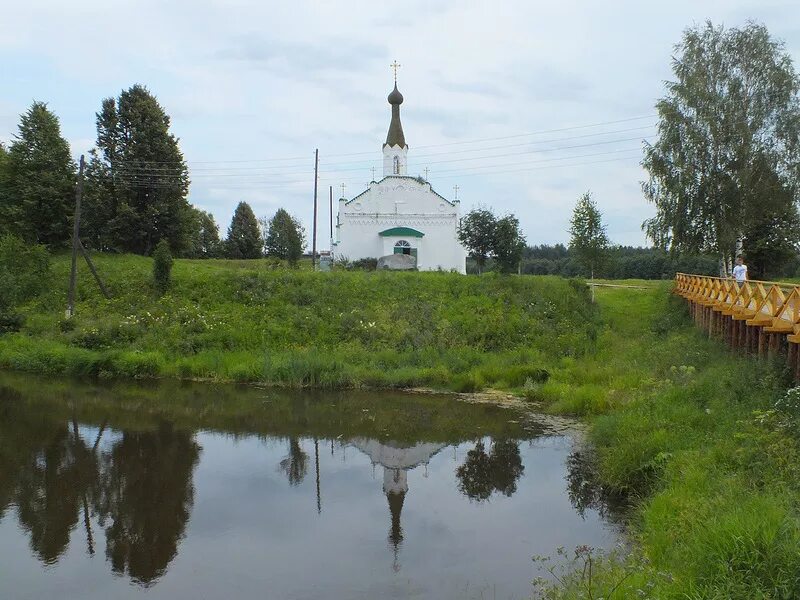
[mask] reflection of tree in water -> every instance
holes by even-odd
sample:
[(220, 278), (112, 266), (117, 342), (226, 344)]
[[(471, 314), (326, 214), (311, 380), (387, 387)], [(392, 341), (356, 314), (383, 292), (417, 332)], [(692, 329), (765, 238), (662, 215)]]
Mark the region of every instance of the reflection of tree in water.
[(459, 490), (472, 500), (485, 501), (496, 491), (508, 497), (512, 496), (517, 490), (517, 483), (524, 470), (518, 444), (510, 440), (499, 440), (493, 441), (490, 452), (486, 452), (483, 440), (476, 442), (475, 448), (469, 451), (463, 464), (457, 468), (456, 473), (459, 483)]
[[(84, 508), (88, 520), (88, 506), (97, 489), (97, 462), (94, 454), (79, 435), (77, 423), (73, 421), (73, 426), (70, 430), (65, 423), (50, 423), (55, 429), (38, 431), (42, 436), (37, 438), (38, 446), (29, 450), (26, 460), (20, 466), (16, 486), (15, 502), (17, 506), (20, 525), (31, 535), (31, 546), (38, 557), (44, 562), (50, 564), (56, 561), (67, 548), (71, 532), (78, 520), (78, 512)], [(89, 553), (93, 552), (90, 531), (88, 535)]]
[(298, 438), (294, 437), (289, 437), (289, 453), (285, 458), (280, 461), (280, 468), (286, 475), (291, 485), (299, 485), (306, 476), (308, 468), (308, 456), (301, 448)]
[(190, 432), (174, 430), (171, 424), (162, 423), (156, 431), (124, 432), (121, 439), (102, 457), (102, 491), (96, 504), (101, 524), (105, 526), (107, 556), (115, 573), (126, 573), (137, 582), (148, 585), (164, 574), (169, 563), (176, 555), (178, 542), (183, 536), (193, 503), (192, 474), (198, 461), (200, 449)]
[(600, 482), (597, 473), (595, 460), (591, 452), (585, 449), (575, 449), (568, 457), (566, 463), (567, 470), (566, 476), (568, 496), (572, 505), (582, 518), (587, 509), (596, 510), (601, 518), (616, 522), (623, 518), (626, 510), (626, 503), (623, 497), (610, 493)]

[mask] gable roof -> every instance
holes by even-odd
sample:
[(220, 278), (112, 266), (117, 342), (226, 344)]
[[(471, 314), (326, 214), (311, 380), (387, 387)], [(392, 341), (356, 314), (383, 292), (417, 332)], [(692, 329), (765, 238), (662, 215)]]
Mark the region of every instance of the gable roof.
[[(452, 206), (456, 205), (459, 201), (451, 201), (446, 198), (434, 190), (428, 181), (425, 180), (420, 177), (405, 175), (388, 175), (376, 182), (371, 182), (379, 184), (388, 179), (411, 179), (422, 185), (427, 184), (430, 186), (430, 191), (435, 195)], [(345, 202), (345, 204), (349, 204), (370, 191), (369, 186), (367, 189)]]
[(409, 227), (395, 227), (379, 232), (378, 235), (384, 237), (392, 236), (405, 237), (415, 237), (420, 238), (424, 237), (424, 233)]

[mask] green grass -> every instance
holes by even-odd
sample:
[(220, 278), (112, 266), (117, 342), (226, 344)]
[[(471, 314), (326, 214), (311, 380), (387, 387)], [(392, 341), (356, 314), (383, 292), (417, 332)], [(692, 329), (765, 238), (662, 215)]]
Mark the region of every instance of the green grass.
[(485, 387), (520, 388), (529, 377), (549, 368), (563, 357), (580, 355), (592, 346), (595, 316), (584, 285), (554, 277), (465, 277), (447, 273), (315, 272), (277, 268), (269, 261), (175, 260), (170, 291), (161, 297), (152, 286), (152, 260), (141, 256), (95, 256), (98, 269), (112, 292), (112, 300), (104, 299), (82, 264), (75, 318), (63, 320), (69, 263), (67, 255), (53, 258), (51, 287), (45, 294), (21, 308), (26, 323), (19, 333), (0, 336), (0, 367), (43, 373), (90, 376), (169, 377), (264, 383), (290, 387), (346, 388), (398, 388), (419, 387), (471, 391)]
[(603, 319), (596, 352), (574, 359), (564, 359), (549, 381), (537, 391), (552, 411), (585, 415), (591, 422), (590, 439), (596, 453), (598, 476), (608, 491), (630, 496), (634, 506), (629, 522), (633, 553), (594, 561), (590, 582), (580, 560), (560, 585), (542, 593), (546, 598), (574, 598), (605, 597), (619, 584), (612, 598), (664, 598), (765, 599), (800, 598), (800, 449), (798, 445), (800, 414), (774, 408), (789, 382), (781, 365), (758, 364), (752, 357), (737, 357), (692, 327), (681, 301), (667, 294), (667, 287), (652, 291), (598, 289), (597, 296)]

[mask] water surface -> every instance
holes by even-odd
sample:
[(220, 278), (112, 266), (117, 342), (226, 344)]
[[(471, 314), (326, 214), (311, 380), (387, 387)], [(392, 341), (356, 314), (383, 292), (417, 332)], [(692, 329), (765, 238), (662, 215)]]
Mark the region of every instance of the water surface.
[(169, 383), (138, 385), (127, 383), (89, 384), (0, 373), (0, 598), (28, 599), (185, 598), (262, 598), (316, 600), (391, 598), (527, 598), (537, 572), (530, 557), (583, 544), (608, 548), (616, 542), (616, 527), (607, 522), (581, 467), (578, 435), (537, 417), (494, 406), (469, 404), (442, 397), (347, 392), (327, 394), (290, 393), (244, 387)]

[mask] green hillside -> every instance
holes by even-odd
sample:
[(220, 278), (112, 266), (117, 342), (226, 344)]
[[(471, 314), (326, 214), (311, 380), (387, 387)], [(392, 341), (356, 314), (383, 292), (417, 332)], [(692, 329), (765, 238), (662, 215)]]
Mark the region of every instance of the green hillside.
[(554, 277), (466, 277), (448, 273), (313, 272), (280, 268), (266, 261), (175, 260), (172, 288), (161, 298), (152, 285), (152, 259), (129, 255), (96, 257), (97, 267), (112, 293), (112, 300), (105, 300), (82, 263), (75, 318), (64, 320), (69, 257), (54, 257), (50, 289), (20, 309), (26, 320), (20, 331), (0, 337), (0, 366), (37, 372), (82, 375), (152, 377), (167, 376), (267, 383), (288, 386), (339, 387), (404, 387), (425, 386), (469, 391), (486, 386), (512, 388), (543, 378), (542, 370), (561, 357), (583, 354), (594, 334), (594, 314), (583, 284)]

